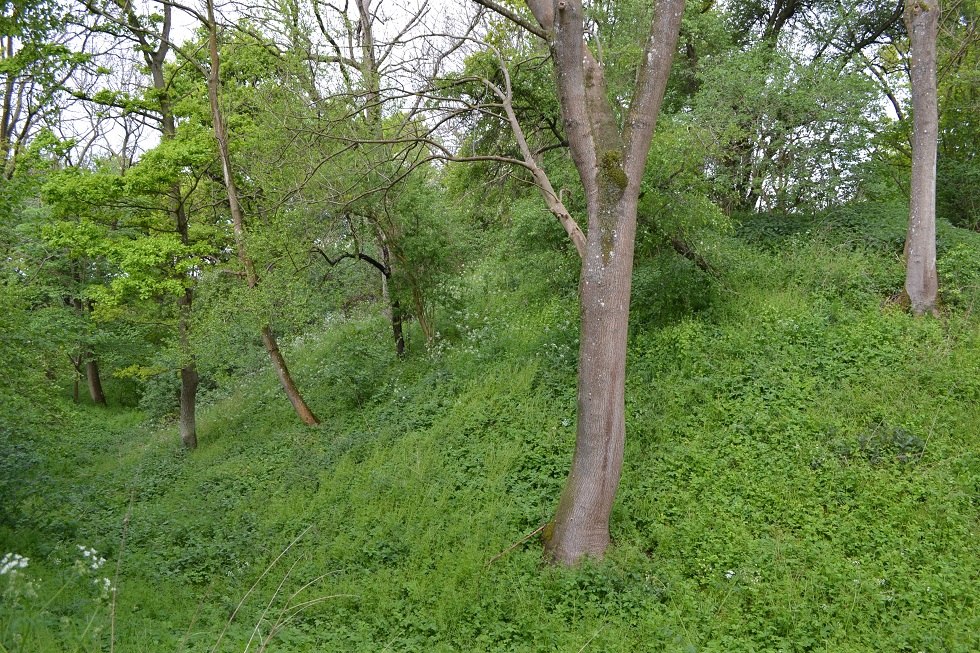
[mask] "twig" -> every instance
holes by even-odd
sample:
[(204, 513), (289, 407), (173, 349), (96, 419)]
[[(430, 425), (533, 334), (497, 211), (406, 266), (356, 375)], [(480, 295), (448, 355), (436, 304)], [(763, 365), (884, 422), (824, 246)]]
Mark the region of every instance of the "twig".
[(577, 653), (580, 653), (585, 650), (588, 646), (598, 635), (606, 626), (608, 624), (604, 624), (600, 628), (596, 630), (593, 634), (578, 651)]
[[(279, 595), (287, 580), (295, 568), (299, 563), (301, 559), (296, 559), (283, 577), (262, 613), (256, 622), (253, 632), (245, 646), (244, 653), (247, 653), (254, 639), (258, 634), (263, 621)], [(260, 641), (264, 649), (264, 642), (260, 636)]]
[(497, 560), (516, 548), (523, 544), (540, 532), (547, 526), (548, 522), (545, 522), (533, 531), (493, 557), (486, 563), (485, 567), (488, 568)]

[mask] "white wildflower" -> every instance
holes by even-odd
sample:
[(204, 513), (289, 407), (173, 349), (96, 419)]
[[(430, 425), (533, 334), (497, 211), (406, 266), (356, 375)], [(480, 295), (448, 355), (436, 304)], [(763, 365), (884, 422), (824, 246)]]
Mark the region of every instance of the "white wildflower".
[(0, 575), (14, 574), (19, 570), (27, 567), (30, 559), (15, 553), (6, 553), (0, 561)]
[(93, 583), (100, 591), (103, 596), (108, 596), (114, 589), (110, 578), (105, 577), (100, 578), (93, 578)]

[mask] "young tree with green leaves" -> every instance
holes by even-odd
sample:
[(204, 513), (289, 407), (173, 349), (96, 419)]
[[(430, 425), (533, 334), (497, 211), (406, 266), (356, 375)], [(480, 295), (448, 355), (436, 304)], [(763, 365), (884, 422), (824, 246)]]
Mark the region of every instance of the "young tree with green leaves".
[[(172, 3), (162, 3), (162, 13), (145, 16), (138, 14), (132, 3), (121, 0), (85, 0), (86, 9), (104, 19), (101, 29), (135, 45), (150, 76), (150, 86), (141, 110), (157, 123), (163, 142), (173, 141), (178, 133), (174, 108), (173, 88), (166, 69), (168, 56), (173, 46), (172, 39), (174, 9)], [(179, 368), (180, 388), (180, 414), (178, 422), (181, 440), (185, 447), (192, 449), (197, 448), (196, 403), (199, 378), (191, 344), (191, 316), (194, 295), (193, 280), (189, 277), (185, 280), (183, 292), (177, 300), (178, 316), (177, 328), (180, 356)], [(169, 189), (169, 207), (174, 229), (183, 247), (192, 247), (190, 220), (186, 205), (188, 195), (177, 178)], [(116, 101), (115, 95), (106, 101)]]

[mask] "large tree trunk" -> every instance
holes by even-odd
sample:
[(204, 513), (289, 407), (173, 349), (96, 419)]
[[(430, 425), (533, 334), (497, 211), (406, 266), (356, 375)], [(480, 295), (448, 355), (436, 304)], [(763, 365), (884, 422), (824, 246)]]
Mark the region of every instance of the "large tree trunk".
[(107, 406), (106, 398), (102, 387), (98, 363), (90, 351), (86, 357), (86, 375), (90, 396), (93, 402), (98, 405)]
[[(546, 551), (556, 561), (567, 564), (575, 563), (583, 556), (601, 557), (609, 544), (609, 521), (622, 469), (625, 440), (625, 369), (636, 206), (634, 201), (622, 201), (614, 210), (616, 228), (604, 238), (589, 238), (586, 256), (583, 260), (580, 284), (581, 320), (577, 407), (578, 417), (576, 443), (572, 467), (550, 530), (546, 538)], [(599, 226), (597, 220), (590, 220), (591, 225)]]
[(628, 320), (638, 198), (648, 152), (675, 51), (684, 4), (683, 0), (657, 0), (650, 30), (637, 71), (634, 93), (621, 130), (609, 98), (602, 65), (595, 59), (584, 40), (584, 11), (580, 0), (526, 0), (551, 47), (564, 126), (573, 160), (584, 188), (589, 219), (580, 281), (581, 329), (579, 363), (577, 436), (573, 464), (555, 516), (545, 534), (546, 551), (557, 563), (574, 564), (586, 556), (601, 557), (610, 543), (609, 521), (621, 474), (625, 441), (625, 372)]
[(906, 4), (905, 19), (911, 38), (910, 69), (913, 110), (913, 129), (910, 214), (905, 250), (907, 269), (905, 287), (913, 313), (917, 315), (937, 312), (938, 278), (936, 266), (936, 235), (935, 210), (938, 121), (936, 51), (938, 16), (940, 11), (938, 0), (912, 0)]

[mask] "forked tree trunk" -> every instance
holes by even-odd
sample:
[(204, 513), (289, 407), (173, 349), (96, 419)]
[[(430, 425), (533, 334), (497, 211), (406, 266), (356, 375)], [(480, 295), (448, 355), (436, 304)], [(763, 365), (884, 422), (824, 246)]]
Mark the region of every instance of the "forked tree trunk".
[[(609, 521), (621, 474), (625, 441), (625, 369), (630, 292), (639, 190), (655, 125), (675, 51), (684, 4), (683, 0), (658, 0), (637, 73), (633, 97), (621, 130), (609, 99), (603, 68), (585, 44), (582, 0), (526, 0), (542, 31), (534, 32), (549, 41), (557, 79), (558, 95), (572, 157), (585, 191), (588, 216), (588, 226), (580, 280), (581, 321), (576, 444), (571, 470), (554, 519), (545, 532), (545, 550), (556, 563), (575, 564), (585, 556), (602, 557), (609, 543)], [(565, 227), (570, 236), (577, 230)]]
[(107, 406), (106, 398), (102, 387), (98, 363), (90, 351), (86, 357), (86, 373), (87, 383), (91, 399), (96, 405)]
[(912, 312), (917, 315), (937, 312), (938, 276), (936, 266), (936, 234), (935, 211), (938, 122), (936, 50), (938, 20), (940, 9), (938, 0), (911, 0), (906, 3), (905, 19), (911, 39), (910, 62), (911, 90), (913, 109), (913, 128), (910, 215), (905, 249), (906, 265), (905, 290), (909, 299)]
[[(249, 289), (255, 289), (259, 282), (254, 263), (248, 252), (246, 240), (244, 216), (238, 195), (232, 167), (227, 133), (219, 100), (220, 78), (220, 60), (217, 44), (217, 27), (214, 14), (214, 4), (212, 0), (208, 0), (206, 7), (210, 65), (207, 83), (214, 132), (218, 145), (224, 182), (228, 199), (238, 257), (245, 271), (246, 282)], [(319, 421), (303, 398), (291, 375), (269, 324), (265, 322), (260, 329), (263, 343), (282, 387), (300, 420), (309, 425), (318, 425)]]

